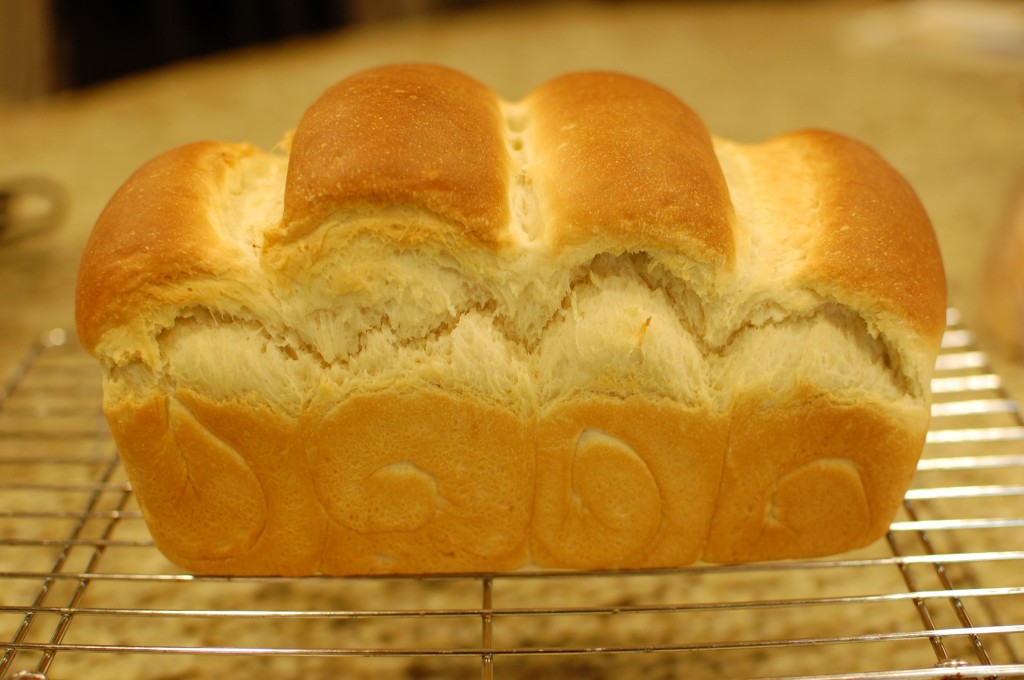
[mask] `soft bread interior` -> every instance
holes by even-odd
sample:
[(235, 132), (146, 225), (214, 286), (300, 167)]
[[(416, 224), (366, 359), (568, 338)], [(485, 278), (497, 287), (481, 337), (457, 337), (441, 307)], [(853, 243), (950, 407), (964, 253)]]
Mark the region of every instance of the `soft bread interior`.
[[(223, 399), (250, 393), (294, 416), (306, 407), (322, 380), (339, 386), (338, 398), (382, 389), (431, 387), (504, 407), (526, 417), (540, 407), (588, 390), (619, 397), (639, 393), (688, 405), (727, 410), (737, 394), (764, 388), (775, 394), (786, 384), (807, 381), (840, 400), (921, 401), (927, 396), (918, 365), (877, 329), (874, 318), (788, 282), (805, 256), (807, 236), (769, 232), (778, 226), (754, 209), (746, 215), (742, 190), (733, 192), (746, 227), (734, 273), (712, 286), (692, 284), (689, 270), (677, 271), (673, 253), (595, 253), (580, 250), (572, 260), (529, 247), (516, 252), (468, 251), (455, 256), (427, 243), (408, 246), (377, 235), (375, 219), (324, 225), (324, 241), (334, 232), (347, 232), (345, 246), (326, 249), (300, 281), (276, 287), (260, 265), (264, 231), (280, 219), (285, 157), (257, 153), (224, 178), (221, 214), (210, 216), (219, 238), (237, 252), (239, 266), (232, 279), (201, 283), (218, 292), (215, 303), (163, 309), (160, 314), (106, 334), (110, 394), (182, 387)], [(741, 187), (744, 179), (733, 169), (730, 181)]]
[[(159, 327), (134, 336), (149, 347), (127, 362), (107, 366), (107, 409), (114, 412), (141, 394), (167, 394), (173, 414), (182, 394), (199, 394), (215, 403), (257, 402), (302, 425), (314, 482), (306, 489), (323, 515), (309, 533), (334, 537), (322, 545), (349, 545), (350, 551), (299, 545), (291, 550), (315, 564), (307, 569), (340, 573), (515, 568), (529, 563), (587, 568), (787, 556), (780, 542), (739, 533), (757, 518), (711, 517), (736, 485), (721, 481), (732, 428), (735, 404), (757, 394), (763, 408), (789, 408), (802, 388), (829, 395), (835, 403), (883, 409), (896, 422), (914, 422), (928, 391), (887, 338), (874, 333), (859, 313), (807, 291), (786, 291), (785, 272), (754, 261), (755, 253), (797, 266), (798, 254), (769, 254), (751, 242), (730, 288), (695, 287), (655, 253), (596, 253), (569, 264), (528, 248), (514, 258), (488, 253), (458, 261), (430, 247), (408, 247), (374, 236), (371, 223), (313, 272), (319, 294), (305, 295), (296, 287), (274, 288), (261, 273), (258, 253), (262, 227), (273, 223), (281, 204), (231, 191), (224, 198), (234, 229), (220, 232), (247, 262), (236, 281), (224, 282), (226, 304), (168, 309)], [(334, 404), (400, 403), (418, 393), (483, 406), (509, 415), (490, 422), (474, 410), (473, 420), (492, 423), (474, 444), (454, 437), (458, 426), (420, 405), (383, 418), (378, 407), (355, 406), (355, 415), (330, 416)], [(837, 494), (848, 487), (860, 520), (828, 547), (853, 545), (878, 528), (854, 463), (846, 481), (829, 483)], [(217, 523), (219, 551), (168, 541), (178, 559), (210, 570), (231, 547), (251, 551), (258, 533), (227, 543)], [(270, 193), (280, 192), (279, 158), (244, 164), (227, 186), (255, 185)], [(486, 465), (470, 451), (487, 443), (510, 423), (520, 423), (521, 435)], [(413, 449), (389, 438), (366, 440), (361, 428), (385, 429), (423, 422)], [(833, 480), (849, 459), (838, 457), (817, 474), (779, 470), (783, 491), (809, 479)], [(768, 533), (787, 502), (740, 485), (737, 500), (761, 494)], [(848, 510), (814, 507), (826, 524), (804, 526), (804, 534), (835, 536), (836, 513), (849, 520)], [(462, 552), (484, 550), (485, 555), (453, 562), (427, 525), (441, 527)], [(508, 506), (518, 519), (485, 534), (461, 534), (480, 524), (479, 513), (500, 517)], [(430, 460), (461, 455), (474, 459), (477, 472), (456, 474)], [(448, 500), (452, 483), (484, 494), (462, 512)], [(531, 435), (536, 417), (546, 423), (561, 405), (598, 398), (605, 409), (572, 408)], [(525, 504), (496, 505), (489, 489), (508, 489)], [(654, 430), (668, 451), (638, 444)], [(199, 478), (221, 475), (233, 452), (211, 472), (194, 471)], [(613, 424), (615, 411), (642, 428)], [(428, 445), (427, 433), (440, 431), (447, 437)], [(744, 537), (724, 546), (718, 534)], [(217, 511), (202, 505), (192, 516)], [(551, 481), (567, 479), (568, 491)]]
[[(838, 257), (847, 268), (834, 275), (832, 251), (857, 227), (840, 203), (867, 190), (824, 161), (833, 143), (855, 163), (876, 163), (830, 137), (798, 136), (751, 147), (702, 136), (700, 121), (671, 98), (629, 81), (623, 98), (651, 96), (656, 117), (695, 145), (697, 161), (680, 176), (707, 184), (697, 199), (671, 185), (652, 188), (624, 171), (594, 180), (613, 199), (562, 192), (559, 180), (588, 172), (586, 152), (550, 142), (574, 124), (568, 104), (587, 90), (571, 80), (515, 104), (473, 96), (481, 120), (498, 125), (499, 147), (487, 191), (505, 182), (500, 206), (459, 206), (465, 174), (453, 190), (424, 170), (424, 201), (404, 184), (394, 191), (404, 200), (331, 204), (317, 163), (295, 164), (287, 143), (274, 153), (226, 145), (187, 151), (179, 175), (199, 177), (183, 210), (197, 265), (171, 264), (167, 276), (150, 275), (144, 309), (98, 330), (83, 322), (104, 369), (105, 407), (145, 514), (161, 547), (182, 565), (214, 573), (330, 573), (499, 570), (527, 565), (614, 568), (817, 555), (858, 546), (882, 534), (913, 471), (927, 425), (930, 370), (938, 344), (933, 322), (944, 304), (933, 280), (942, 270), (932, 243), (921, 239), (921, 276), (913, 253), (895, 264), (927, 293), (919, 311), (914, 295), (887, 297), (890, 271), (848, 244)], [(234, 480), (236, 499), (205, 501), (221, 479)], [(886, 215), (888, 233), (858, 238), (888, 241), (903, 213), (927, 224), (914, 210)], [(597, 160), (616, 165), (622, 140), (604, 140)], [(676, 222), (681, 200), (714, 203), (693, 208), (695, 223)], [(309, 197), (286, 204), (290, 182), (311, 187)], [(639, 138), (631, 141), (641, 158), (658, 150)], [(401, 182), (416, 174), (402, 167)]]

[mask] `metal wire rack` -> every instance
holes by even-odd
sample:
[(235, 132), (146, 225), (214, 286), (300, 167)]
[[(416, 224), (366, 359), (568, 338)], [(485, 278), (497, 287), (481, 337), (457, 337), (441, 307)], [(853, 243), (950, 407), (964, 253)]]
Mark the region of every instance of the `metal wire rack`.
[(56, 330), (40, 337), (0, 394), (0, 679), (120, 677), (173, 679), (219, 677), (351, 677), (711, 678), (726, 677), (881, 678), (1024, 677), (1024, 420), (953, 309), (934, 378), (934, 422), (915, 481), (886, 539), (860, 551), (828, 559), (604, 574), (558, 572), (377, 578), (206, 578), (179, 572), (154, 549), (100, 413), (99, 371), (71, 338)]

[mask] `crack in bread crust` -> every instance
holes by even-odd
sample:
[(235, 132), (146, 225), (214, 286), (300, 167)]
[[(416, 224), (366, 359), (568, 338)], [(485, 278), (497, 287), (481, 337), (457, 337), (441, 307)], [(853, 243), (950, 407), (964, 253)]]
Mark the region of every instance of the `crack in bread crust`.
[[(331, 88), (311, 106), (279, 153), (219, 141), (188, 145), (150, 161), (128, 180), (101, 214), (85, 251), (75, 299), (79, 336), (104, 367), (104, 406), (156, 534), (177, 562), (217, 573), (330, 573), (501, 570), (528, 565), (615, 568), (807, 556), (861, 545), (881, 534), (909, 480), (928, 425), (929, 380), (943, 329), (945, 292), (941, 260), (928, 217), (907, 183), (871, 149), (837, 134), (804, 130), (748, 146), (713, 137), (696, 114), (664, 88), (616, 73), (582, 73), (555, 78), (514, 103), (449, 68), (402, 64), (359, 73)], [(187, 454), (154, 449), (154, 441), (211, 453), (188, 464), (251, 469), (259, 490), (196, 499), (198, 510), (184, 523), (154, 474)], [(258, 496), (270, 510), (261, 535), (227, 555), (201, 513), (247, 516)], [(183, 398), (193, 418), (152, 413)], [(191, 445), (166, 438), (173, 428), (190, 429)]]
[[(377, 390), (390, 388), (379, 378), (389, 372), (388, 356), (407, 355), (415, 362), (406, 367), (406, 378), (416, 373), (415, 358), (428, 363), (460, 349), (449, 344), (462, 325), (472, 322), (484, 335), (469, 337), (461, 350), (471, 349), (476, 340), (481, 359), (494, 351), (485, 343), (500, 343), (508, 356), (520, 365), (523, 387), (530, 395), (525, 404), (505, 401), (504, 405), (516, 409), (561, 398), (580, 389), (596, 387), (591, 380), (567, 381), (563, 392), (543, 390), (546, 351), (549, 355), (558, 335), (572, 334), (578, 361), (586, 356), (580, 342), (602, 342), (610, 326), (585, 322), (586, 309), (595, 314), (625, 299), (638, 304), (632, 336), (625, 335), (618, 351), (621, 371), (643, 374), (645, 364), (661, 360), (662, 369), (678, 373), (685, 370), (657, 352), (671, 351), (683, 343), (690, 346), (703, 378), (679, 376), (681, 382), (661, 395), (695, 405), (712, 402), (728, 409), (730, 387), (742, 370), (766, 371), (767, 365), (745, 367), (757, 358), (744, 359), (745, 354), (771, 355), (751, 345), (766, 343), (769, 329), (795, 337), (818, 326), (834, 328), (832, 335), (845, 337), (843, 348), (849, 348), (846, 392), (864, 392), (867, 372), (878, 376), (873, 390), (891, 400), (923, 398), (922, 389), (904, 369), (901, 358), (886, 338), (872, 337), (865, 321), (850, 310), (825, 301), (810, 309), (793, 312), (770, 305), (751, 308), (749, 316), (714, 346), (702, 328), (707, 319), (698, 300), (687, 294), (685, 303), (676, 302), (679, 289), (661, 287), (632, 266), (611, 275), (607, 257), (585, 275), (578, 269), (565, 294), (534, 337), (524, 338), (498, 309), (496, 300), (473, 302), (448, 311), (414, 335), (392, 320), (387, 308), (373, 309), (368, 325), (350, 331), (349, 353), (320, 349), (313, 334), (254, 317), (222, 313), (210, 307), (192, 306), (177, 313), (171, 325), (157, 334), (158, 359), (154, 367), (133, 362), (108, 368), (110, 382), (137, 381), (130, 376), (152, 375), (147, 380), (162, 384), (164, 393), (172, 393), (176, 383), (218, 394), (217, 383), (203, 379), (219, 366), (236, 365), (240, 350), (251, 349), (245, 362), (259, 354), (264, 367), (275, 367), (281, 380), (289, 378), (296, 361), (308, 365), (306, 384), (293, 382), (293, 391), (269, 390), (267, 398), (293, 413), (301, 411), (324, 376), (359, 391), (361, 382), (375, 382)], [(224, 384), (224, 397), (242, 388), (258, 389), (265, 375), (237, 365), (241, 385)], [(424, 386), (459, 393), (482, 392), (479, 385), (432, 379), (423, 374)], [(320, 326), (330, 328), (334, 318), (349, 316), (344, 308), (322, 315)], [(844, 389), (838, 377), (824, 383), (841, 399)], [(672, 337), (656, 346), (658, 332), (668, 332)], [(346, 337), (345, 327), (327, 333), (333, 337)], [(649, 335), (647, 350), (634, 352)], [(198, 358), (201, 363), (189, 367), (190, 357)], [(216, 360), (210, 353), (217, 347), (222, 348)], [(643, 291), (647, 299), (638, 298), (637, 291)], [(827, 377), (827, 364), (820, 373)]]

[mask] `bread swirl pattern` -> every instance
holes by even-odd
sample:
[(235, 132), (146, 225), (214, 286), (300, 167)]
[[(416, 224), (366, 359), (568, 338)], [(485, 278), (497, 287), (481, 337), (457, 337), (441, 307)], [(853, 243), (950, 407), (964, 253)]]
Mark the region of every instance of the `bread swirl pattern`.
[(822, 555), (863, 545), (883, 534), (914, 471), (927, 427), (930, 372), (944, 325), (945, 291), (941, 261), (928, 217), (907, 183), (872, 150), (843, 136), (817, 131), (788, 134), (759, 145), (741, 145), (711, 136), (697, 115), (667, 91), (636, 78), (610, 73), (574, 73), (548, 82), (519, 102), (508, 102), (467, 76), (439, 67), (406, 64), (357, 73), (326, 92), (303, 116), (285, 151), (269, 153), (244, 144), (201, 142), (168, 152), (133, 174), (102, 213), (84, 253), (77, 294), (78, 334), (104, 367), (104, 408), (154, 539), (171, 560), (205, 573), (399, 573), (508, 570), (527, 566), (607, 569)]

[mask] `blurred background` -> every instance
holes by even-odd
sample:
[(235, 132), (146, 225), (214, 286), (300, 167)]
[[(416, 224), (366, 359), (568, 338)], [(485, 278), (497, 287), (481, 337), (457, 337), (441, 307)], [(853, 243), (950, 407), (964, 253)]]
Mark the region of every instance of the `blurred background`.
[(312, 35), (355, 24), (408, 19), (484, 5), (502, 4), (495, 0), (31, 0), (0, 0), (0, 71), (4, 98), (10, 100), (29, 99), (55, 91), (80, 87), (186, 59), (298, 36)]

